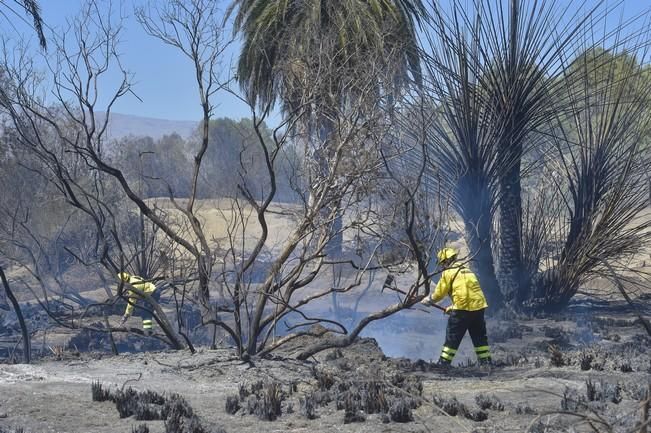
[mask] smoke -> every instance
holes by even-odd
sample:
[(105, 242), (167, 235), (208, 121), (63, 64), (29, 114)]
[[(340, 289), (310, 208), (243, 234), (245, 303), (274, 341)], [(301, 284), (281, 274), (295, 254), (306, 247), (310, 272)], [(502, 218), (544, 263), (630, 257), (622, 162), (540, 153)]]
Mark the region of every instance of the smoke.
[[(445, 331), (448, 317), (436, 310), (423, 307), (416, 307), (415, 309), (404, 311), (384, 320), (370, 324), (363, 332), (361, 336), (375, 339), (384, 353), (389, 357), (402, 358), (407, 358), (413, 361), (420, 359), (428, 361), (434, 361), (438, 359), (445, 339)], [(465, 362), (466, 356), (462, 351), (454, 363)], [(471, 346), (470, 356), (474, 356)]]

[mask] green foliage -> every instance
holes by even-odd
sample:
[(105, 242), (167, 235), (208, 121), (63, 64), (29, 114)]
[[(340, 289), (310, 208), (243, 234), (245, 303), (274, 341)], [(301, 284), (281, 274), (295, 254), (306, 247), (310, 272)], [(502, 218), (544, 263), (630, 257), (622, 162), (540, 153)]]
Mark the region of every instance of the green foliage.
[[(270, 191), (270, 177), (262, 145), (251, 119), (242, 119), (238, 121), (226, 118), (211, 119), (210, 127), (209, 146), (204, 158), (201, 174), (201, 184), (200, 195), (206, 197), (219, 197), (228, 196), (233, 197), (240, 194), (239, 186), (248, 190), (256, 199), (260, 199)], [(292, 181), (300, 182), (301, 161), (294, 147), (286, 144), (272, 163), (277, 185), (276, 200), (285, 201), (292, 201), (297, 198)], [(272, 133), (264, 124), (259, 127), (261, 137), (267, 151), (270, 155), (275, 148)], [(201, 131), (200, 125), (197, 133)]]
[(136, 192), (146, 198), (155, 197), (168, 197), (170, 188), (175, 197), (186, 197), (190, 190), (190, 184), (191, 166), (186, 148), (187, 144), (185, 140), (177, 134), (171, 134), (154, 141), (151, 137), (126, 137), (115, 144), (113, 158), (117, 166), (123, 170), (126, 176), (133, 184)]
[[(401, 80), (409, 70), (418, 76), (419, 72), (415, 25), (427, 14), (420, 0), (367, 1), (355, 0), (329, 1), (313, 0), (298, 2), (286, 0), (277, 0), (265, 2), (250, 0), (233, 0), (228, 13), (237, 7), (234, 24), (236, 31), (242, 34), (244, 40), (238, 66), (240, 84), (247, 93), (250, 100), (264, 106), (280, 97), (286, 109), (298, 105), (298, 95), (305, 91), (306, 75), (318, 70), (327, 63), (332, 64), (344, 76), (363, 69), (375, 67), (392, 68), (399, 65), (394, 76)], [(324, 78), (323, 89), (318, 91), (327, 106), (336, 106), (341, 103), (342, 91), (338, 86), (341, 80)], [(378, 64), (377, 57), (386, 64)]]
[[(258, 199), (270, 191), (270, 179), (262, 146), (250, 119), (233, 120), (227, 118), (211, 119), (209, 131), (209, 145), (203, 159), (200, 173), (198, 196), (202, 198), (233, 197), (242, 194), (237, 185), (247, 188)], [(187, 197), (190, 192), (190, 183), (193, 167), (193, 158), (199, 145), (202, 126), (199, 125), (195, 134), (187, 140), (176, 134), (167, 135), (157, 140), (147, 137), (126, 137), (115, 144), (112, 157), (116, 165), (121, 168), (137, 193), (146, 198), (169, 196), (170, 189), (175, 197)], [(273, 162), (277, 185), (276, 200), (285, 201), (297, 200), (294, 189), (300, 188), (300, 171), (302, 165), (298, 154), (292, 146), (285, 146)], [(264, 145), (270, 153), (275, 148), (271, 132), (264, 124), (260, 128)]]

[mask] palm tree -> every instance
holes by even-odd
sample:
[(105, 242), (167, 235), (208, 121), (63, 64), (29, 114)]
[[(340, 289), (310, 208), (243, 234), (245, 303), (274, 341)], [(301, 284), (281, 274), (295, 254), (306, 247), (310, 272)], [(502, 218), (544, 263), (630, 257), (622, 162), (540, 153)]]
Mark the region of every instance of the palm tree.
[[(327, 41), (333, 41), (325, 49), (330, 51), (322, 57), (341, 62), (353, 68), (364, 68), (374, 53), (389, 54), (385, 65), (402, 65), (418, 75), (419, 65), (415, 27), (427, 15), (421, 0), (337, 0), (293, 0), (233, 0), (227, 12), (228, 17), (236, 7), (234, 30), (242, 34), (244, 41), (238, 65), (239, 81), (251, 101), (263, 105), (275, 102), (276, 98), (280, 98), (286, 110), (293, 104), (294, 89), (300, 88), (301, 83), (297, 74), (292, 74), (287, 66), (302, 63), (304, 67), (314, 66), (309, 59), (315, 59), (314, 54), (323, 51)], [(335, 94), (335, 98), (344, 96)]]
[[(13, 0), (13, 2), (17, 4), (25, 10), (27, 14), (33, 19), (33, 25), (39, 39), (39, 42), (42, 48), (46, 48), (46, 41), (43, 29), (43, 21), (40, 14), (40, 8), (36, 0), (21, 0), (23, 1)], [(0, 4), (5, 8), (16, 14), (18, 13), (9, 5), (4, 0), (0, 0)], [(0, 14), (6, 17), (5, 13), (0, 10)]]
[[(238, 64), (239, 82), (251, 102), (263, 107), (275, 104), (279, 99), (283, 111), (290, 112), (298, 107), (308, 90), (311, 94), (311, 102), (306, 121), (301, 124), (312, 142), (310, 146), (316, 168), (321, 175), (328, 169), (326, 157), (334, 139), (334, 120), (350, 99), (362, 93), (359, 89), (368, 87), (368, 79), (362, 77), (367, 69), (383, 70), (387, 79), (377, 85), (378, 91), (385, 90), (389, 96), (404, 85), (409, 73), (418, 80), (419, 68), (416, 28), (427, 15), (421, 0), (267, 0), (232, 0), (227, 16), (237, 7), (233, 28), (243, 36), (243, 45)], [(341, 219), (336, 217), (332, 231), (335, 235), (329, 246), (329, 254), (341, 253)], [(338, 77), (325, 77), (318, 73), (326, 64)]]

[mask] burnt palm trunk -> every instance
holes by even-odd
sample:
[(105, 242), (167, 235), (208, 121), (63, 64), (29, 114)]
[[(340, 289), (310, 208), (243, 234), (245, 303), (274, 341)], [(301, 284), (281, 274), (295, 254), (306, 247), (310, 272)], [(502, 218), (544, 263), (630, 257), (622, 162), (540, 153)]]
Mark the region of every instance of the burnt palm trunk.
[(527, 278), (522, 259), (522, 211), (521, 188), (520, 161), (522, 151), (521, 146), (515, 145), (516, 149), (510, 149), (511, 153), (515, 151), (517, 160), (501, 180), (500, 185), (499, 240), (499, 266), (498, 279), (502, 292), (508, 300), (515, 300), (521, 290), (526, 290)]
[(459, 183), (460, 196), (463, 197), (461, 213), (464, 221), (465, 231), (465, 237), (469, 250), (470, 261), (469, 265), (471, 269), (477, 276), (488, 303), (492, 311), (499, 310), (503, 304), (503, 297), (496, 276), (492, 250), (492, 226), (493, 216), (491, 202), (491, 196), (486, 180), (479, 175), (471, 187), (463, 182)]
[(0, 276), (7, 296), (12, 304), (17, 316), (22, 333), (24, 362), (28, 364), (31, 362), (31, 346), (30, 337), (20, 306), (11, 289), (1, 266), (0, 267)]

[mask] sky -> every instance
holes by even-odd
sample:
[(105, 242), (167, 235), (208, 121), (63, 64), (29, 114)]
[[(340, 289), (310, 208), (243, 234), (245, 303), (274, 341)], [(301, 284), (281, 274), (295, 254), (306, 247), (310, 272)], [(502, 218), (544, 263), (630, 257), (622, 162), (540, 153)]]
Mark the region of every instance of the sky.
[[(201, 118), (197, 87), (194, 81), (193, 70), (190, 61), (177, 50), (146, 34), (133, 15), (133, 6), (143, 4), (143, 0), (122, 0), (122, 9), (124, 17), (120, 48), (122, 65), (133, 74), (133, 90), (136, 96), (127, 93), (113, 108), (116, 112), (147, 117), (178, 120), (197, 120)], [(66, 20), (77, 14), (85, 0), (40, 0), (42, 15), (47, 26), (55, 31), (59, 31), (66, 26)], [(0, 18), (0, 27), (4, 36), (16, 39), (22, 37), (27, 38), (33, 46), (38, 44), (33, 31), (23, 17), (6, 13), (4, 19)], [(222, 93), (216, 96), (215, 117), (225, 117), (238, 118), (251, 116), (249, 108), (232, 96)], [(627, 19), (638, 15), (651, 6), (650, 0), (614, 0), (605, 2), (607, 6), (618, 7), (618, 13), (612, 14), (609, 20)], [(223, 65), (232, 65), (236, 63), (240, 44), (235, 42), (225, 54), (223, 60)], [(117, 74), (104, 83), (108, 87), (116, 85)], [(217, 0), (220, 8), (225, 9), (231, 0)], [(585, 9), (593, 6), (599, 0), (585, 0)], [(12, 0), (0, 0), (0, 3), (12, 4)], [(119, 4), (119, 0), (113, 0), (114, 5)], [(443, 7), (450, 0), (443, 0)], [(160, 3), (165, 0), (155, 0), (154, 3)], [(565, 0), (560, 0), (558, 4), (563, 5)], [(102, 5), (107, 1), (101, 0)]]

